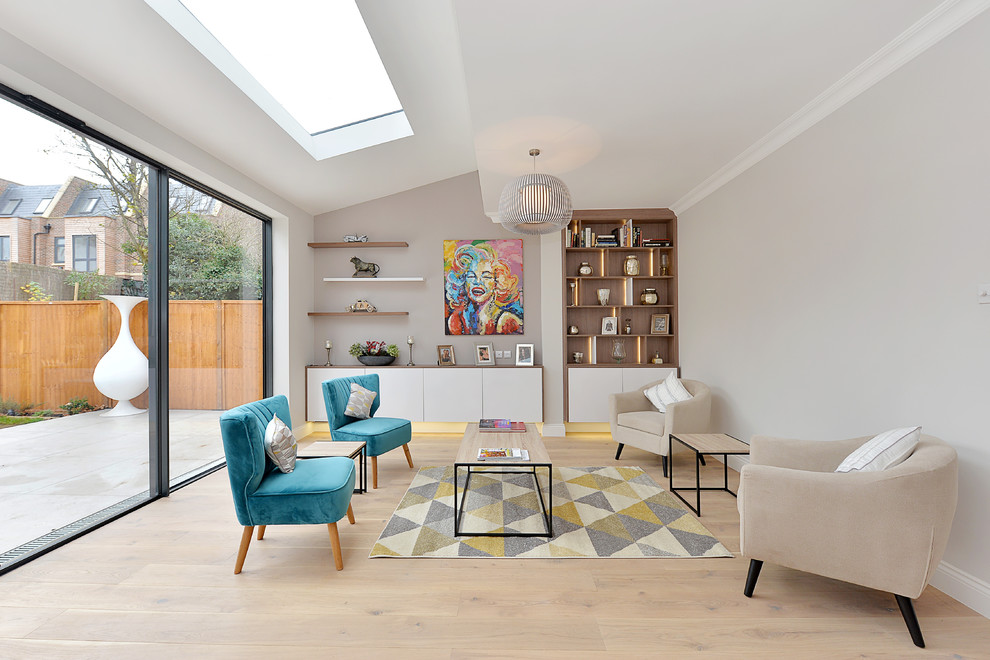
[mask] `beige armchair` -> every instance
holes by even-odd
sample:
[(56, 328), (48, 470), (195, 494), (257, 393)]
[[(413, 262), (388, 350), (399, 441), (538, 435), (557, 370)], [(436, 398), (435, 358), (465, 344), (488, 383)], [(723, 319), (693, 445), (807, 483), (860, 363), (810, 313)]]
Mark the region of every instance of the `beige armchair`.
[(751, 598), (763, 561), (893, 593), (916, 646), (925, 646), (911, 600), (923, 592), (945, 549), (957, 501), (957, 455), (950, 445), (924, 434), (912, 455), (905, 462), (882, 471), (837, 473), (833, 471), (848, 454), (871, 438), (865, 437), (833, 442), (790, 440), (758, 436), (751, 440), (751, 464), (742, 467), (738, 494), (741, 554), (751, 558), (744, 594)]
[(610, 411), (610, 428), (613, 440), (618, 443), (615, 457), (618, 461), (623, 448), (627, 444), (657, 454), (661, 456), (664, 477), (668, 475), (669, 434), (673, 432), (694, 433), (706, 433), (709, 429), (711, 405), (711, 395), (708, 386), (698, 381), (684, 379), (680, 381), (692, 396), (690, 400), (669, 405), (665, 413), (659, 412), (645, 396), (644, 391), (663, 381), (652, 382), (635, 391), (609, 395)]

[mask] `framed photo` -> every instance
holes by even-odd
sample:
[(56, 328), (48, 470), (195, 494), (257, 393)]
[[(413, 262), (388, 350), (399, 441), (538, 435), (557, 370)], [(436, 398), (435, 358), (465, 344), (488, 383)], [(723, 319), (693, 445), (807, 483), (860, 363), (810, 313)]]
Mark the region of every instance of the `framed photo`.
[(491, 365), (495, 363), (494, 357), (493, 344), (491, 343), (487, 343), (483, 344), (475, 344), (475, 364), (478, 366)]
[(516, 344), (515, 361), (515, 366), (534, 366), (534, 344)]
[(670, 314), (653, 314), (651, 317), (651, 334), (657, 335), (660, 334), (669, 334), (669, 324)]
[(601, 334), (606, 335), (614, 335), (618, 334), (617, 329), (617, 317), (613, 316), (602, 318), (602, 327)]
[(438, 364), (441, 366), (451, 366), (455, 365), (454, 350), (452, 345), (437, 345), (438, 359)]

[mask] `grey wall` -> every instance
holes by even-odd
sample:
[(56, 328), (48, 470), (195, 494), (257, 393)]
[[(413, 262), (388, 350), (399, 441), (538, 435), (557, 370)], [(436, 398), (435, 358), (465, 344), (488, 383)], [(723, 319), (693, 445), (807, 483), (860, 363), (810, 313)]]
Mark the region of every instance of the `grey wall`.
[(990, 613), (990, 529), (985, 511), (990, 498), (990, 434), (985, 416), (990, 393), (990, 305), (977, 304), (977, 285), (990, 282), (990, 185), (990, 86), (990, 14), (984, 14), (680, 216), (682, 366), (684, 376), (711, 383), (716, 397), (715, 428), (747, 437), (756, 433), (825, 440), (872, 434), (894, 427), (918, 424), (955, 446), (960, 456), (959, 507), (937, 586), (953, 593), (946, 567), (962, 571), (970, 589), (968, 604)]
[[(436, 364), (436, 345), (453, 344), (457, 364), (473, 364), (474, 344), (492, 342), (496, 350), (514, 350), (516, 343), (534, 343), (536, 364), (543, 364), (541, 340), (541, 263), (540, 237), (522, 237), (508, 232), (484, 215), (477, 173), (471, 173), (315, 217), (314, 240), (318, 242), (340, 242), (345, 234), (367, 234), (370, 241), (406, 241), (410, 248), (314, 249), (314, 279), (316, 283), (313, 311), (340, 311), (359, 298), (366, 298), (381, 311), (409, 311), (409, 317), (315, 318), (312, 364), (324, 364), (326, 355), (323, 345), (326, 338), (333, 339), (335, 365), (359, 365), (347, 352), (349, 344), (374, 339), (399, 344), (401, 364), (408, 360), (406, 336), (415, 335), (414, 357), (417, 364)], [(452, 336), (444, 335), (443, 262), (443, 240), (524, 238), (524, 335)], [(403, 283), (323, 283), (323, 277), (349, 277), (354, 271), (349, 259), (353, 256), (380, 264), (380, 276), (424, 276), (425, 282)], [(501, 364), (514, 364), (514, 358), (496, 361)]]

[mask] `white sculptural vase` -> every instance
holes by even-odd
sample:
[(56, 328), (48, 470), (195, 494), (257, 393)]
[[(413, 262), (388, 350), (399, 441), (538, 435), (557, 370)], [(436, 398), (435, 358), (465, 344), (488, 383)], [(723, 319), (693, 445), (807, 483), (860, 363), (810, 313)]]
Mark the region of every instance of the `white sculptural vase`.
[(116, 406), (100, 416), (124, 416), (148, 412), (132, 405), (129, 400), (138, 396), (148, 388), (148, 360), (135, 343), (130, 332), (129, 321), (131, 310), (147, 298), (139, 296), (104, 295), (103, 298), (114, 304), (120, 313), (121, 323), (117, 338), (110, 350), (102, 357), (96, 366), (93, 377), (94, 384), (101, 393), (110, 398), (118, 401)]

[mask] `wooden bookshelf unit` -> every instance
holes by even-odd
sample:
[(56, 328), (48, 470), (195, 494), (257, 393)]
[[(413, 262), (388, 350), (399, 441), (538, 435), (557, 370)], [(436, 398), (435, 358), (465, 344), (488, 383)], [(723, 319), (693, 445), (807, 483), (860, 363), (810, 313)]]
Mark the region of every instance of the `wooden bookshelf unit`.
[[(571, 225), (563, 234), (563, 316), (565, 379), (565, 422), (608, 422), (608, 393), (634, 390), (649, 382), (661, 379), (678, 367), (677, 252), (676, 215), (669, 209), (574, 210)], [(639, 275), (627, 275), (624, 266), (628, 255), (635, 255), (639, 262)], [(666, 333), (655, 334), (652, 321), (655, 315), (666, 315)], [(613, 236), (613, 230), (620, 240), (617, 246), (600, 245), (592, 236)], [(604, 317), (616, 317), (616, 334), (605, 334), (601, 325)], [(641, 294), (647, 288), (656, 290), (657, 300), (652, 304), (641, 303)], [(622, 342), (626, 356), (619, 362), (613, 356), (614, 341)], [(609, 289), (608, 304), (600, 305), (597, 289)], [(592, 274), (582, 274), (578, 271), (584, 261), (592, 268)], [(576, 351), (584, 355), (578, 364), (574, 358)], [(630, 334), (624, 333), (627, 318), (630, 324)], [(571, 325), (577, 328), (577, 334), (570, 334)], [(658, 354), (662, 363), (653, 361)]]

